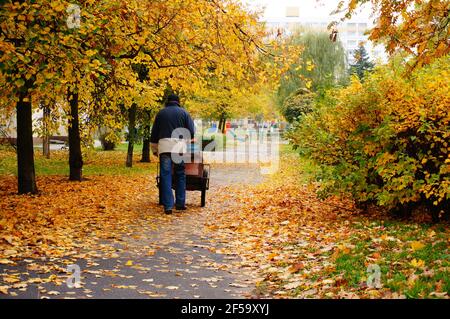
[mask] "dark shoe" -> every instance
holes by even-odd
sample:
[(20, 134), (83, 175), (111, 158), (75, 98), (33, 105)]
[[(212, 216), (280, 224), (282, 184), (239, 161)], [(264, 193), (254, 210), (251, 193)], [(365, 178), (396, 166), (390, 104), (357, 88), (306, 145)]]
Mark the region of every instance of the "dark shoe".
[(165, 214), (169, 215), (172, 214), (172, 210), (170, 209), (166, 210), (164, 210)]
[(185, 206), (181, 206), (183, 207), (176, 207), (176, 210), (180, 211), (185, 210), (187, 210), (187, 207)]

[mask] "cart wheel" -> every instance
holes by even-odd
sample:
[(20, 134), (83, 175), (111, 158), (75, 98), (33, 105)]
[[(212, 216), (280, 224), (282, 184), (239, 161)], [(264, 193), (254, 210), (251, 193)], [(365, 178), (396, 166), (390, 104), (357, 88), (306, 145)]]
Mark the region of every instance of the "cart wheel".
[(201, 192), (201, 207), (205, 207), (206, 203), (206, 189), (203, 189)]

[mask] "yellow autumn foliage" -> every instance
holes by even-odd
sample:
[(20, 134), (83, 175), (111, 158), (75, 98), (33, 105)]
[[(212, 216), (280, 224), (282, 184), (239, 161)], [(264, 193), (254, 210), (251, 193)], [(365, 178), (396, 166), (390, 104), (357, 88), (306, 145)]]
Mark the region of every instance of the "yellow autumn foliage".
[(438, 211), (447, 207), (450, 197), (450, 85), (449, 81), (450, 55), (436, 60), (433, 64), (413, 72), (410, 77), (405, 77), (404, 66), (390, 65), (380, 67), (372, 74), (368, 75), (363, 84), (355, 77), (348, 87), (328, 92), (327, 96), (317, 103), (315, 111), (303, 117), (297, 129), (293, 134), (300, 150), (321, 164), (322, 169), (319, 176), (323, 181), (323, 189), (324, 193), (335, 192), (351, 194), (358, 202), (374, 202), (390, 208), (407, 207), (411, 204), (425, 204), (433, 211)]
[(391, 54), (401, 51), (405, 52), (412, 57), (406, 66), (410, 70), (415, 69), (431, 63), (436, 59), (446, 55), (450, 52), (450, 48), (448, 40), (450, 36), (450, 28), (448, 28), (449, 21), (450, 1), (446, 0), (431, 0), (427, 1), (419, 0), (388, 1), (382, 0), (348, 0), (340, 2), (339, 7), (340, 10), (346, 1), (349, 5), (344, 11), (346, 16), (342, 19), (349, 19), (357, 12), (358, 8), (366, 5), (369, 1), (374, 10), (376, 24), (369, 31), (369, 39), (373, 41), (381, 43), (385, 45), (387, 51)]

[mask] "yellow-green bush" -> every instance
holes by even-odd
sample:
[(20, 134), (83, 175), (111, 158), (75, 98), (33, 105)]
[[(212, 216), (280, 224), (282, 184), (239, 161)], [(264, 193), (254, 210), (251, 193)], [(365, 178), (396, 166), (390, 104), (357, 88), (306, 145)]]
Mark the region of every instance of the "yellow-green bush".
[(402, 68), (391, 65), (379, 68), (362, 83), (355, 77), (348, 87), (328, 92), (324, 98), (316, 103), (315, 111), (302, 117), (295, 131), (290, 134), (291, 141), (298, 146), (301, 152), (311, 157), (321, 165), (322, 169), (318, 176), (322, 181), (324, 193), (344, 192), (351, 195), (359, 202), (372, 202), (391, 208), (406, 207), (411, 204), (425, 204), (434, 212), (447, 209), (450, 198), (450, 114), (450, 86), (449, 82), (450, 56), (445, 56), (434, 63), (407, 76)]

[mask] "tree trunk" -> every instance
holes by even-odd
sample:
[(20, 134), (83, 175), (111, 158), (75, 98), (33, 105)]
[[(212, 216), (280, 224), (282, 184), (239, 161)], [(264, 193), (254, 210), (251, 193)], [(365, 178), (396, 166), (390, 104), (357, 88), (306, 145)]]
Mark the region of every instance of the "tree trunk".
[(48, 128), (48, 123), (50, 120), (50, 108), (48, 105), (44, 105), (43, 108), (43, 154), (48, 160), (50, 157), (50, 134)]
[(224, 129), (226, 124), (226, 118), (224, 113), (222, 113), (220, 117), (218, 129), (221, 133), (224, 133)]
[(218, 131), (221, 131), (223, 119), (223, 115), (222, 114), (219, 120), (218, 127)]
[(82, 181), (82, 170), (83, 162), (81, 148), (81, 141), (79, 127), (78, 102), (78, 93), (74, 93), (69, 91), (68, 98), (70, 106), (69, 130), (69, 157), (70, 173), (69, 180), (74, 181)]
[(222, 127), (220, 129), (223, 135), (224, 133), (225, 135), (226, 123), (226, 118), (224, 114), (223, 114), (221, 118), (222, 123)]
[(129, 131), (128, 136), (128, 149), (127, 154), (126, 167), (132, 167), (133, 161), (133, 153), (135, 138), (135, 130), (136, 116), (137, 106), (134, 102), (128, 112), (128, 121), (129, 119), (128, 128)]
[(146, 124), (144, 127), (144, 133), (143, 142), (141, 162), (149, 163), (151, 162), (150, 155), (150, 141), (151, 129), (150, 125), (152, 116), (152, 112), (150, 110), (146, 110), (145, 112), (145, 116), (144, 121), (145, 119)]
[(149, 137), (145, 137), (143, 140), (142, 155), (141, 161), (140, 162), (150, 163), (150, 141)]
[(33, 139), (32, 124), (32, 109), (31, 98), (28, 92), (28, 87), (26, 87), (24, 92), (20, 93), (19, 100), (16, 105), (17, 119), (17, 150), (18, 172), (18, 194), (24, 194), (29, 193), (36, 194), (38, 191), (36, 183), (34, 161)]

